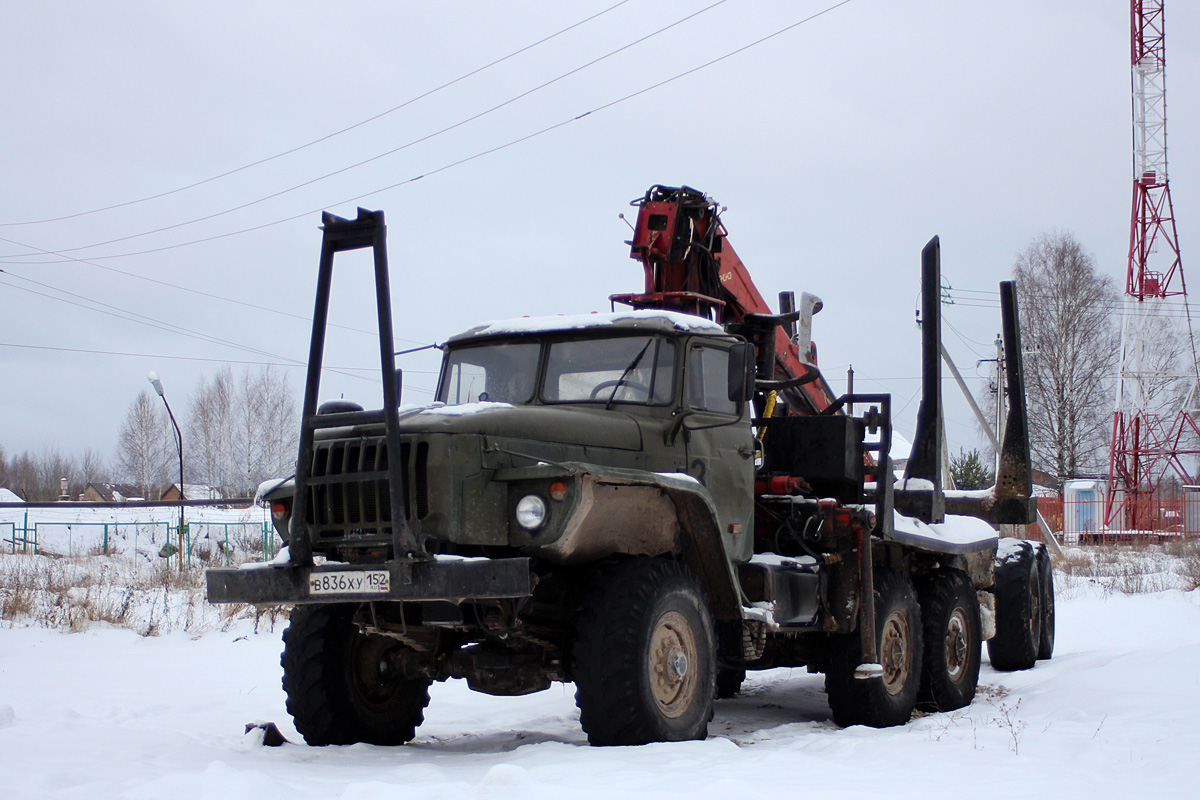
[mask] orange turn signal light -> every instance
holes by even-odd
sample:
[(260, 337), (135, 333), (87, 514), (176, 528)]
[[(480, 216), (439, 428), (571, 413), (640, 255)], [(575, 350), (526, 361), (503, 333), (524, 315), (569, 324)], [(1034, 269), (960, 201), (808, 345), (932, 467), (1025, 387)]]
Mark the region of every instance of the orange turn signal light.
[(556, 481), (550, 485), (548, 492), (550, 496), (553, 500), (560, 501), (565, 498), (567, 489), (564, 483), (560, 481)]

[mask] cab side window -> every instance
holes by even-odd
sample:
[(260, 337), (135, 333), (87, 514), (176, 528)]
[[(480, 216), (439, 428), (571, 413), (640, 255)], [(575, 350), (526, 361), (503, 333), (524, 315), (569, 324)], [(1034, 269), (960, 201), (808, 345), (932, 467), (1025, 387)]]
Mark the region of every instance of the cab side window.
[(729, 350), (703, 345), (693, 345), (691, 349), (688, 376), (688, 402), (692, 409), (722, 414), (734, 415), (738, 414), (737, 403), (729, 399), (728, 379), (729, 361)]

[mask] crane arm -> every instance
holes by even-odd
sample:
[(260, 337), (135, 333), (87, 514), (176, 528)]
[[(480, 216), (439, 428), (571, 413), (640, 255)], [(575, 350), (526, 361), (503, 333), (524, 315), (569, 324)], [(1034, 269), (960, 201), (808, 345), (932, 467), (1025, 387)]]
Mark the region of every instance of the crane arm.
[[(775, 314), (754, 284), (747, 268), (728, 241), (716, 203), (693, 188), (655, 185), (633, 204), (639, 208), (631, 244), (631, 257), (641, 262), (646, 276), (643, 293), (613, 295), (610, 300), (639, 308), (655, 308), (693, 314), (713, 320), (754, 342), (758, 350), (760, 387), (779, 390), (792, 414), (820, 413), (834, 403), (835, 397), (817, 367), (815, 353), (809, 336), (811, 315), (820, 309), (820, 300), (804, 294), (800, 309), (788, 307)], [(783, 293), (780, 304), (792, 306), (791, 293)], [(798, 320), (801, 337), (796, 335)]]

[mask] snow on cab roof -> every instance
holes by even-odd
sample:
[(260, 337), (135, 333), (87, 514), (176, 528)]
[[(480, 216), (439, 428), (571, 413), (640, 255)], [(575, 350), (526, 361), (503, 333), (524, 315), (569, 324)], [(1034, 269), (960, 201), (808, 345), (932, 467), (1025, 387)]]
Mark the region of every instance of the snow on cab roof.
[(523, 334), (607, 327), (614, 327), (667, 332), (678, 331), (713, 333), (724, 333), (723, 328), (719, 324), (703, 318), (677, 312), (658, 310), (628, 310), (618, 312), (552, 316), (548, 317), (528, 317), (488, 322), (474, 327), (450, 338), (451, 342), (482, 336)]

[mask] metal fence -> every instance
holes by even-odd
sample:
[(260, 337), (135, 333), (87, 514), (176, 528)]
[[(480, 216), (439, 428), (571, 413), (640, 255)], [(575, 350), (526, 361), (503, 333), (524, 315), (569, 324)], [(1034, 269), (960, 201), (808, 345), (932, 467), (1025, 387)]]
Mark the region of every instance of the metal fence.
[[(278, 552), (281, 546), (271, 522), (195, 522), (183, 525), (181, 538), (179, 524), (165, 521), (85, 522), (30, 521), (27, 514), (23, 522), (0, 522), (0, 539), (9, 552), (35, 555), (48, 549), (41, 544), (50, 541), (55, 542), (54, 554), (75, 557), (87, 555), (142, 555), (148, 558), (163, 557), (168, 567), (182, 562), (184, 570), (219, 561), (230, 567), (236, 560), (271, 560)], [(183, 559), (178, 558), (180, 541), (183, 547)]]
[[(1039, 511), (1049, 527), (1063, 544), (1094, 544), (1114, 542), (1160, 542), (1200, 537), (1200, 487), (1170, 487), (1138, 501), (1126, 503), (1114, 520), (1105, 524), (1107, 493), (1102, 481), (1092, 481), (1095, 487), (1072, 487), (1069, 481), (1064, 497), (1041, 497), (1037, 499)], [(1038, 540), (1042, 538), (1037, 525), (1026, 527), (1023, 537)]]

